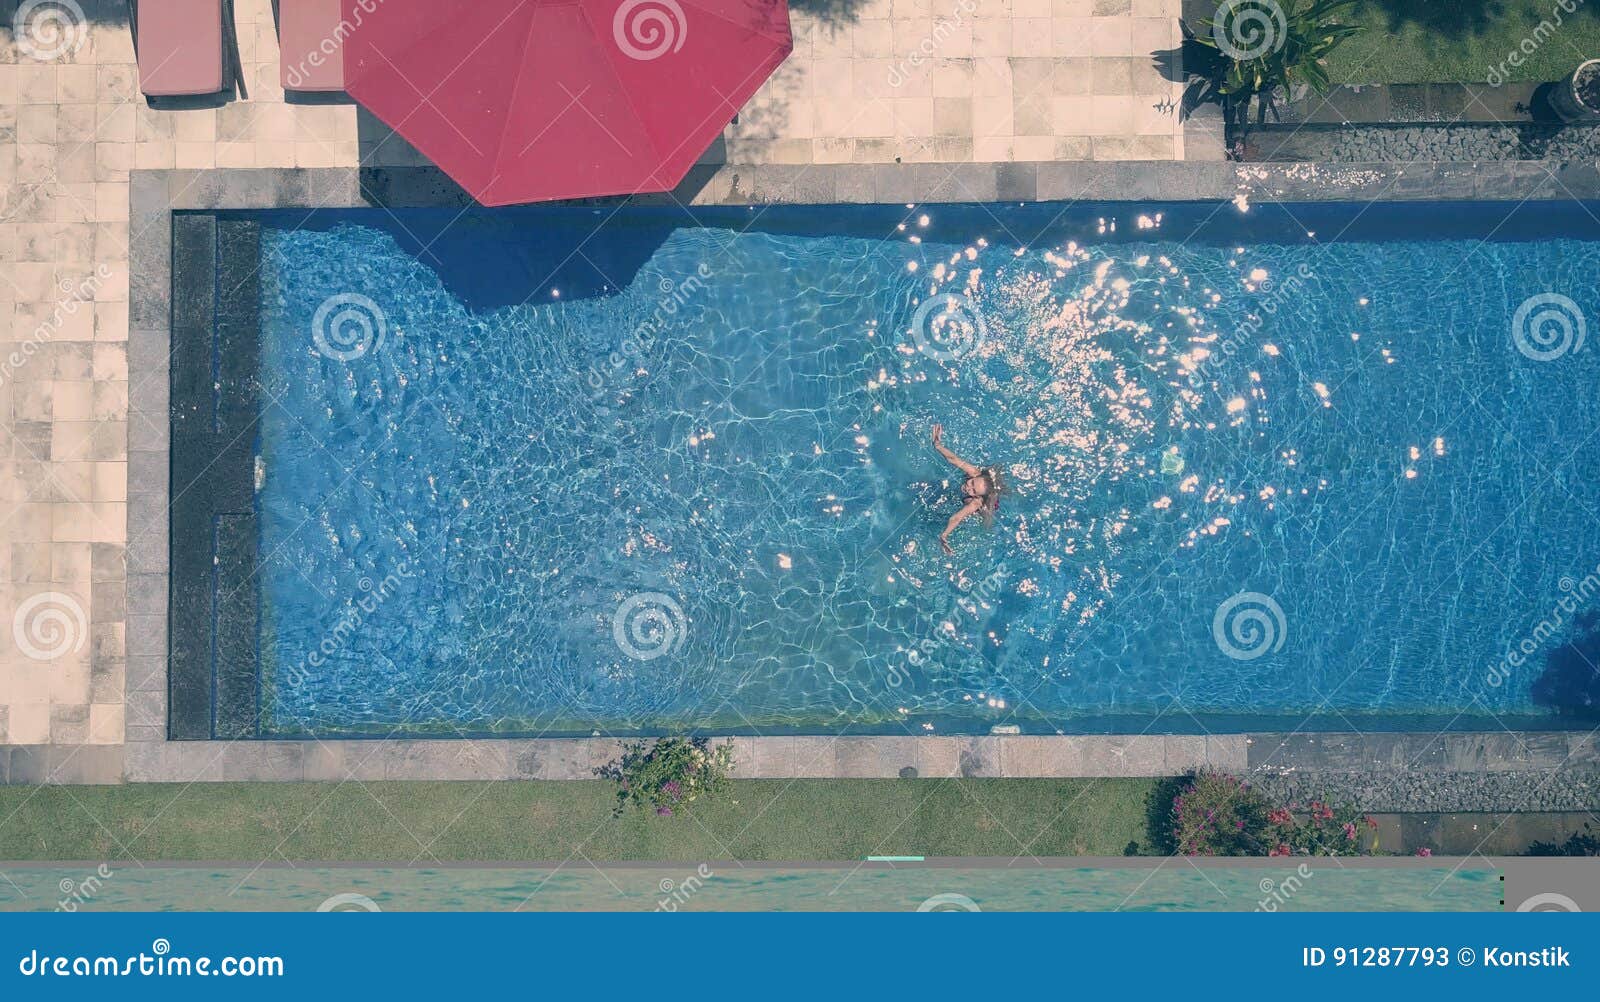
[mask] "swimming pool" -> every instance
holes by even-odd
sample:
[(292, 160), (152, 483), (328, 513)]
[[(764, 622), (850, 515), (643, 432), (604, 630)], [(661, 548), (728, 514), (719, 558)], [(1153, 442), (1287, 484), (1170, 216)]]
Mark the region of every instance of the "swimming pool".
[[(1234, 206), (1226, 203), (743, 209), (548, 208), (482, 213), (364, 211), (260, 214), (258, 419), (252, 428), (260, 735), (887, 732), (1195, 731), (1278, 725), (1347, 729), (1559, 725), (1572, 689), (1555, 677), (1600, 580), (1598, 375), (1580, 323), (1600, 307), (1600, 222), (1584, 203)], [(927, 444), (935, 421), (957, 454), (1003, 468), (1011, 485), (994, 528), (963, 525), (949, 558), (936, 545), (959, 482)]]

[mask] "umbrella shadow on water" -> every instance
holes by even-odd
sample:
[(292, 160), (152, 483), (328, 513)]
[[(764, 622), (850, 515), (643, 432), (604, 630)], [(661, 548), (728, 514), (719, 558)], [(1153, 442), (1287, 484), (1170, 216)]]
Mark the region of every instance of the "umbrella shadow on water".
[[(638, 273), (677, 229), (692, 221), (686, 208), (719, 169), (715, 163), (695, 166), (675, 191), (662, 195), (596, 198), (529, 206), (484, 208), (473, 196), (374, 115), (357, 106), (361, 194), (365, 203), (394, 211), (361, 219), (364, 225), (386, 229), (406, 251), (435, 272), (449, 292), (473, 312), (492, 312), (506, 307), (612, 295), (632, 284)], [(338, 212), (326, 212), (303, 225), (336, 225)], [(615, 210), (624, 204), (656, 207), (656, 212), (618, 214)]]
[[(475, 314), (487, 314), (512, 306), (566, 302), (613, 295), (633, 284), (639, 272), (685, 221), (681, 212), (611, 214), (617, 202), (480, 208), (437, 167), (361, 169), (362, 196), (368, 203), (398, 211), (382, 213), (323, 210), (298, 221), (297, 229), (332, 228), (352, 222), (386, 232), (407, 255), (433, 272), (450, 295)], [(462, 202), (451, 200), (451, 191), (459, 192)]]

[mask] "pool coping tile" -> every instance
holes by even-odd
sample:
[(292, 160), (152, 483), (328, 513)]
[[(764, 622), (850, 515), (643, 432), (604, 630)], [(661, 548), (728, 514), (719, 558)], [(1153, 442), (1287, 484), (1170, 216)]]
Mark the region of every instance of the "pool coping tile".
[[(715, 739), (732, 745), (737, 779), (1054, 778), (1162, 777), (1209, 769), (1237, 774), (1392, 771), (1476, 774), (1536, 770), (1559, 772), (1594, 769), (1600, 754), (1590, 736), (1565, 732), (1393, 733), (1378, 735), (1339, 733), (1205, 735), (1090, 735), (750, 737)], [(160, 729), (139, 723), (148, 703), (164, 704), (165, 692), (129, 692), (129, 739), (124, 746), (0, 746), (10, 768), (0, 773), (0, 783), (55, 783), (403, 780), (586, 780), (621, 753), (623, 741), (601, 738), (165, 741)], [(136, 740), (139, 729), (157, 732)]]
[(53, 745), (13, 745), (0, 747), (0, 783), (11, 785), (103, 785), (121, 783), (127, 771), (125, 748), (120, 745), (57, 744)]

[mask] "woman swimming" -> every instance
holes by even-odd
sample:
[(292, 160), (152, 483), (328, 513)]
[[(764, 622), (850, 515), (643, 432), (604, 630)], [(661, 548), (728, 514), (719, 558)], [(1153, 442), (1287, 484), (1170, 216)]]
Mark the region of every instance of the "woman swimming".
[(962, 471), (965, 477), (962, 487), (963, 506), (949, 520), (939, 538), (944, 551), (950, 554), (954, 552), (948, 541), (949, 534), (963, 521), (973, 515), (981, 512), (986, 522), (991, 522), (996, 511), (1003, 488), (998, 470), (994, 468), (980, 468), (959, 458), (942, 443), (942, 424), (934, 424), (932, 431), (932, 442), (936, 450), (951, 464)]

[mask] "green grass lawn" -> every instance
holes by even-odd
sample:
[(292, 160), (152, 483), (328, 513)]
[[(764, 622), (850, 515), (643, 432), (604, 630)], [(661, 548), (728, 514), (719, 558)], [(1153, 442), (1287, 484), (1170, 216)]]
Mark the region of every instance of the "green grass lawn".
[[(1367, 0), (1343, 19), (1365, 24), (1369, 30), (1346, 41), (1329, 60), (1330, 77), (1336, 83), (1484, 82), (1543, 20), (1556, 24), (1557, 0)], [(1587, 58), (1600, 58), (1600, 1), (1586, 0), (1571, 14), (1559, 13), (1564, 20), (1519, 68), (1506, 66), (1506, 79), (1514, 81), (1551, 81), (1559, 79)]]
[(576, 852), (595, 860), (840, 860), (872, 855), (1007, 856), (1120, 855), (1129, 841), (1145, 842), (1145, 805), (1153, 780), (964, 780), (824, 780), (735, 782), (729, 798), (674, 817), (611, 816), (615, 788), (605, 782), (470, 782), (158, 784), (94, 787), (0, 787), (0, 860), (210, 860), (411, 861), (564, 860)]

